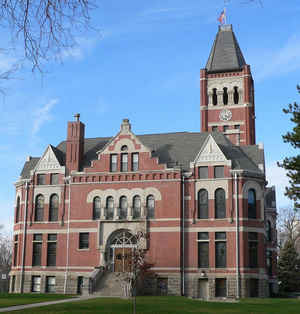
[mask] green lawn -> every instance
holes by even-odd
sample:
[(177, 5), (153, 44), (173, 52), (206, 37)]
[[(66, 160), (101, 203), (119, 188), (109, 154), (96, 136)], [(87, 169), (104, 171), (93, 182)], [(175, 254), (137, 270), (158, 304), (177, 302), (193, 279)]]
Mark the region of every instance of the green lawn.
[(30, 304), (35, 303), (51, 301), (65, 299), (73, 297), (73, 296), (68, 295), (50, 294), (0, 294), (0, 308), (18, 305)]
[[(184, 297), (137, 297), (137, 314), (181, 314), (196, 313), (219, 314), (217, 313), (228, 314), (244, 313), (251, 314), (267, 313), (274, 314), (300, 314), (300, 300), (296, 299), (245, 299), (237, 303), (209, 302), (205, 302), (196, 300), (192, 300)], [(85, 301), (74, 302), (30, 309), (21, 311), (16, 311), (13, 313), (26, 313), (30, 314), (45, 313), (53, 313), (57, 314), (64, 313), (87, 314), (91, 313), (116, 314), (131, 313), (132, 305), (131, 300), (115, 298), (98, 298)]]

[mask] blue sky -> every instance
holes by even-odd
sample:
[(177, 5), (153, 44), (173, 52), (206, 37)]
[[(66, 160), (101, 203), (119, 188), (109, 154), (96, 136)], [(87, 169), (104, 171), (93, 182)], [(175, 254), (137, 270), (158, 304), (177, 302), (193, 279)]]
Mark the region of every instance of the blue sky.
[[(223, 7), (223, 1), (170, 0), (160, 1), (129, 1), (114, 0), (101, 2), (98, 9), (93, 14), (93, 23), (100, 31), (76, 35), (78, 46), (62, 53), (63, 64), (51, 62), (44, 65), (47, 72), (43, 77), (32, 73), (26, 64), (15, 80), (5, 82), (6, 96), (0, 100), (0, 164), (1, 170), (0, 197), (0, 224), (4, 224), (7, 231), (12, 227), (15, 191), (13, 183), (17, 180), (27, 155), (41, 156), (48, 144), (56, 145), (65, 138), (67, 121), (73, 120), (73, 114), (79, 112), (86, 127), (86, 137), (111, 136), (117, 134), (122, 118), (129, 118), (136, 134), (188, 131), (195, 132), (200, 130), (200, 103), (199, 72), (205, 65), (218, 28), (217, 18)], [(277, 201), (279, 209), (292, 205), (282, 194), (287, 182), (284, 171), (276, 166), (276, 162), (282, 160), (284, 156), (297, 154), (290, 146), (282, 142), (281, 135), (291, 129), (292, 125), (281, 109), (289, 103), (300, 100), (295, 87), (299, 82), (300, 59), (300, 32), (299, 25), (300, 3), (296, 1), (263, 0), (263, 8), (258, 2), (246, 4), (246, 0), (231, 0), (227, 6), (228, 23), (232, 24), (246, 61), (251, 67), (255, 83), (256, 101), (256, 141), (264, 143), (268, 181), (277, 188)], [(4, 70), (15, 61), (14, 55), (0, 55), (0, 71)], [(1, 35), (0, 44), (5, 45), (5, 36)]]

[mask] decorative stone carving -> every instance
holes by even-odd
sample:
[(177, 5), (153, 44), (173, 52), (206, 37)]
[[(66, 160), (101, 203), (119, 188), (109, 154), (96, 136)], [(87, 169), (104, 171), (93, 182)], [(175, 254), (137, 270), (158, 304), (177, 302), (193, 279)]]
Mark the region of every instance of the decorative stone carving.
[(217, 91), (223, 91), (223, 88), (226, 87), (228, 88), (228, 91), (233, 89), (236, 85), (238, 87), (239, 91), (243, 88), (243, 79), (241, 76), (240, 78), (234, 77), (226, 77), (222, 78), (218, 78), (210, 79), (208, 81), (208, 90), (211, 90), (216, 87)]
[(55, 155), (51, 146), (52, 145), (49, 145), (41, 158), (38, 163), (34, 170), (36, 171), (40, 171), (59, 170), (64, 170), (64, 167), (61, 166)]
[(202, 147), (195, 161), (196, 164), (200, 162), (223, 162), (227, 161), (227, 160), (223, 153), (211, 135), (207, 138), (207, 140)]

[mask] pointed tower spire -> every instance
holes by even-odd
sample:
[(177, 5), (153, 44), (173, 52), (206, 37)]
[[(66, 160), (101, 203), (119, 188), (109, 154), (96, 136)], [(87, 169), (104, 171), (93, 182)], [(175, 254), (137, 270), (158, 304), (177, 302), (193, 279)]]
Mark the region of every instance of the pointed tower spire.
[(219, 30), (217, 34), (212, 48), (206, 65), (206, 69), (208, 73), (234, 71), (241, 70), (246, 63), (232, 28), (232, 25), (220, 25)]
[(220, 25), (205, 68), (201, 70), (200, 74), (201, 94), (201, 131), (205, 132), (218, 131), (224, 133), (235, 145), (255, 145), (255, 115), (254, 92), (254, 85), (251, 73), (250, 66), (246, 64), (245, 60), (233, 31), (231, 25)]

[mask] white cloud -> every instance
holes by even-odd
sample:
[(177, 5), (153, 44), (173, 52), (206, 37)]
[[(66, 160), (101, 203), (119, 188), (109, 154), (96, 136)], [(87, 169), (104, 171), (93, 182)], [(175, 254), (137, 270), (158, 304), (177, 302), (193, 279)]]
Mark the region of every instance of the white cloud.
[(14, 206), (13, 201), (9, 201), (0, 199), (0, 211), (1, 209), (0, 218), (0, 222), (1, 220), (0, 227), (0, 233), (9, 233), (12, 231), (13, 227), (13, 210), (10, 210), (14, 208)]
[(62, 59), (72, 58), (75, 59), (82, 59), (83, 55), (82, 50), (81, 51), (80, 47), (71, 47), (73, 48), (69, 48), (62, 51), (60, 56), (61, 56)]
[(98, 37), (100, 38), (87, 38), (79, 37), (75, 39), (76, 44), (72, 47), (62, 50), (58, 57), (58, 58), (63, 60), (68, 59), (72, 59), (79, 60), (83, 59), (84, 55), (92, 50), (96, 45), (99, 39), (103, 39), (102, 35)]
[(34, 118), (32, 132), (33, 135), (37, 134), (44, 123), (51, 120), (52, 119), (51, 112), (51, 111), (54, 106), (54, 105), (58, 103), (58, 99), (53, 99), (51, 100), (43, 106), (35, 111), (34, 116)]
[(285, 187), (289, 185), (288, 178), (286, 175), (286, 171), (282, 168), (277, 166), (277, 162), (271, 162), (270, 164), (266, 166), (266, 174), (269, 187), (275, 185), (276, 189), (276, 194), (277, 208), (286, 207), (292, 207), (292, 201), (285, 196), (284, 197)]
[(275, 75), (280, 75), (288, 73), (300, 69), (300, 34), (290, 36), (285, 44), (278, 50), (265, 53), (263, 59), (261, 55), (259, 56), (257, 64), (257, 77), (259, 80)]
[(14, 68), (15, 65), (17, 61), (17, 59), (10, 57), (7, 55), (2, 53), (1, 55), (0, 53), (0, 73), (5, 72), (13, 68)]

